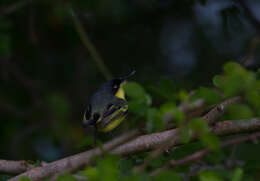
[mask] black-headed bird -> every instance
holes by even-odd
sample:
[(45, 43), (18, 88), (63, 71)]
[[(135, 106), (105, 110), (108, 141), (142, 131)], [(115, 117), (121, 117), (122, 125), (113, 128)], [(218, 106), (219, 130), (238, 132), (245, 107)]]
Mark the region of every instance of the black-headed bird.
[(92, 125), (95, 129), (95, 133), (94, 138), (96, 142), (96, 131), (107, 132), (111, 131), (119, 125), (125, 118), (128, 112), (128, 106), (127, 102), (125, 98), (125, 94), (124, 90), (122, 86), (126, 81), (130, 77), (136, 72), (132, 71), (131, 73), (124, 77), (116, 78), (106, 82), (99, 88), (97, 90), (91, 97), (88, 104), (87, 108), (84, 113), (83, 122), (84, 126), (88, 126)]

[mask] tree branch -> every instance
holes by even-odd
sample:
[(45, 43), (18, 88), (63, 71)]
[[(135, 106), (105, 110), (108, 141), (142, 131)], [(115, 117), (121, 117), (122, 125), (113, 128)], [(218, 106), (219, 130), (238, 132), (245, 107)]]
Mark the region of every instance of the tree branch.
[[(214, 151), (208, 148), (206, 148), (202, 150), (194, 153), (180, 160), (175, 161), (175, 160), (170, 161), (168, 164), (158, 169), (157, 169), (150, 174), (150, 176), (153, 176), (158, 174), (163, 171), (168, 169), (168, 168), (182, 165), (186, 163), (188, 163), (197, 160), (201, 159), (203, 157), (210, 152)], [(240, 137), (226, 141), (222, 143), (221, 142), (220, 148), (226, 147), (229, 146), (234, 145), (247, 141), (255, 139), (259, 137), (260, 137), (260, 132), (256, 132), (258, 133), (251, 134), (248, 136)]]
[(33, 168), (35, 166), (23, 160), (19, 161), (2, 160), (0, 160), (0, 173), (15, 174), (19, 174), (27, 171)]
[[(158, 148), (158, 146), (172, 135), (174, 135), (178, 138), (178, 128), (177, 128), (175, 129), (174, 129), (152, 134), (140, 136), (131, 141), (120, 146), (111, 151), (113, 152), (111, 153), (122, 155), (126, 155), (152, 150)], [(211, 130), (213, 133), (219, 136), (224, 136), (241, 133), (260, 130), (260, 119), (258, 118), (252, 118), (254, 119), (246, 120), (231, 120), (222, 122), (212, 127)], [(173, 146), (182, 144), (180, 139), (176, 139), (176, 140)], [(192, 141), (196, 140), (193, 136)]]
[(65, 4), (66, 7), (71, 16), (71, 18), (75, 27), (76, 30), (80, 38), (80, 39), (85, 47), (89, 52), (95, 62), (96, 62), (97, 66), (102, 74), (104, 75), (107, 80), (109, 80), (113, 77), (107, 66), (105, 64), (103, 60), (95, 47), (89, 38), (87, 33), (84, 29), (82, 25), (82, 24), (73, 10), (73, 9), (66, 6), (68, 4)]
[(255, 28), (258, 34), (260, 33), (260, 23), (253, 13), (251, 9), (249, 8), (248, 3), (247, 1), (243, 0), (238, 0), (240, 1), (236, 1), (242, 6), (243, 10), (244, 8), (245, 14), (249, 20)]
[(8, 15), (22, 8), (31, 2), (33, 0), (22, 0), (18, 2), (16, 2), (6, 7), (2, 7), (1, 9), (0, 18), (2, 18), (6, 15)]
[[(226, 111), (228, 106), (237, 102), (241, 101), (242, 98), (240, 97), (234, 97), (229, 99), (228, 99), (221, 103), (216, 106), (201, 118), (202, 119), (206, 121), (209, 125), (211, 125), (217, 121), (225, 112)], [(136, 168), (137, 172), (138, 173), (139, 173), (143, 172), (150, 162), (153, 160), (166, 150), (167, 150), (178, 141), (179, 138), (178, 137), (176, 133), (172, 134), (174, 135), (168, 137), (168, 139), (167, 139), (159, 145), (157, 149), (152, 152), (144, 161), (144, 163)]]
[[(104, 146), (104, 150), (107, 151), (111, 150), (110, 152), (114, 154), (123, 155), (133, 154), (135, 153), (147, 151), (152, 149), (156, 149), (160, 144), (174, 134), (177, 136), (178, 128), (176, 129), (168, 130), (163, 132), (140, 136), (128, 142), (126, 142), (138, 134), (139, 134), (139, 130), (134, 130), (131, 132), (107, 143)], [(29, 177), (33, 181), (40, 180), (44, 178), (52, 176), (55, 174), (60, 173), (58, 174), (71, 172), (85, 165), (89, 164), (90, 159), (94, 156), (97, 156), (102, 154), (99, 148), (96, 148), (91, 150), (58, 160), (41, 167), (34, 168), (28, 171), (9, 180), (10, 181), (17, 181), (23, 177)], [(254, 118), (250, 120), (235, 120), (225, 121), (211, 128), (212, 132), (219, 136), (224, 136), (228, 135), (248, 132), (253, 131), (260, 131), (260, 118)], [(173, 146), (182, 144), (180, 139), (176, 139), (176, 141)], [(195, 138), (192, 138), (192, 142), (196, 140)], [(122, 143), (125, 143), (119, 146), (117, 146)]]
[(215, 123), (226, 111), (229, 105), (240, 102), (243, 99), (240, 97), (235, 97), (228, 99), (221, 103), (216, 106), (201, 118), (206, 121), (209, 124), (207, 125), (211, 125)]
[[(19, 181), (20, 178), (27, 177), (31, 179), (33, 181), (37, 180), (41, 180), (47, 177), (56, 176), (57, 176), (63, 173), (68, 173), (80, 168), (81, 167), (89, 163), (91, 158), (102, 155), (104, 153), (99, 149), (101, 148), (96, 148), (91, 150), (67, 157), (57, 161), (51, 162), (53, 163), (46, 164), (43, 166), (37, 167), (30, 170), (13, 178), (9, 179), (9, 181)], [(103, 146), (103, 152), (107, 152), (111, 150), (117, 146), (128, 141), (140, 133), (140, 131), (136, 129), (135, 129), (111, 141), (104, 145)]]

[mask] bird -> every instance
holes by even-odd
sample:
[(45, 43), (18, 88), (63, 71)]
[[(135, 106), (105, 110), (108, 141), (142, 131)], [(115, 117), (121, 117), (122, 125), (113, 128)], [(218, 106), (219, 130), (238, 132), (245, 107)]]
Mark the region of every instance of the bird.
[(125, 93), (123, 88), (123, 84), (133, 75), (135, 74), (135, 69), (127, 75), (123, 77), (115, 78), (104, 83), (100, 86), (90, 98), (86, 109), (83, 116), (83, 125), (86, 127), (90, 126), (94, 126), (94, 140), (96, 143), (96, 136), (97, 132), (102, 132), (106, 133), (111, 131), (120, 125), (120, 124), (125, 118), (128, 112), (128, 105), (125, 97)]

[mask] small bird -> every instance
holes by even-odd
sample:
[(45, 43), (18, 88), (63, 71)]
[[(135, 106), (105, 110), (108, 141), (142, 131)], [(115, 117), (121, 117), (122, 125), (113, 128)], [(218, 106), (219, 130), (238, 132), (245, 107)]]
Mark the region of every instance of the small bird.
[(94, 138), (96, 142), (96, 131), (104, 132), (108, 132), (112, 130), (118, 126), (125, 118), (128, 112), (128, 106), (127, 102), (125, 98), (125, 93), (122, 86), (126, 81), (130, 77), (136, 73), (133, 71), (126, 76), (118, 78), (113, 79), (104, 83), (91, 97), (88, 104), (87, 108), (84, 113), (83, 122), (84, 126), (88, 126), (93, 125), (95, 130)]

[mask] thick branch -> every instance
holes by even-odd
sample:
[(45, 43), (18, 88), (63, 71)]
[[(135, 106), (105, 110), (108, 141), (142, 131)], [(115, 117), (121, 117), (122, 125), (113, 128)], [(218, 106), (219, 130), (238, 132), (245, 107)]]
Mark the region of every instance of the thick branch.
[[(47, 177), (60, 175), (59, 174), (71, 172), (89, 163), (90, 159), (96, 156), (102, 155), (104, 153), (98, 148), (96, 148), (91, 150), (84, 152), (58, 160), (40, 167), (37, 167), (30, 170), (13, 178), (9, 179), (11, 181), (19, 181), (19, 179), (23, 177), (27, 177), (31, 179), (32, 181), (37, 180), (41, 180)], [(128, 141), (134, 137), (139, 134), (139, 130), (136, 129), (111, 141), (103, 146), (103, 150), (106, 152), (111, 150), (117, 146), (123, 143)]]
[(28, 170), (32, 169), (34, 166), (31, 164), (30, 164), (23, 160), (19, 161), (0, 160), (0, 173), (15, 174), (17, 174), (25, 172)]
[[(153, 176), (163, 171), (168, 169), (168, 168), (182, 165), (193, 161), (201, 159), (203, 157), (210, 152), (214, 151), (212, 150), (208, 148), (207, 148), (200, 151), (194, 153), (180, 160), (174, 161), (176, 160), (174, 160), (170, 162), (166, 165), (165, 166), (155, 170), (149, 175)], [(260, 137), (260, 132), (258, 132), (253, 134), (252, 134), (248, 136), (240, 137), (230, 140), (226, 141), (222, 143), (221, 142), (220, 148), (226, 147), (229, 146), (234, 145), (247, 141), (255, 139), (259, 137)]]
[[(170, 136), (175, 135), (178, 137), (178, 128), (148, 135), (139, 136), (139, 137), (112, 150), (112, 153), (116, 154), (125, 155), (141, 152), (150, 150), (155, 149)], [(211, 128), (212, 132), (217, 135), (220, 136), (224, 136), (234, 134), (260, 130), (260, 119), (258, 118), (254, 118), (250, 120), (235, 120), (225, 121), (215, 125), (215, 126)], [(181, 140), (180, 139), (176, 139), (174, 144), (173, 146), (181, 144)], [(196, 138), (192, 138), (193, 141)]]

